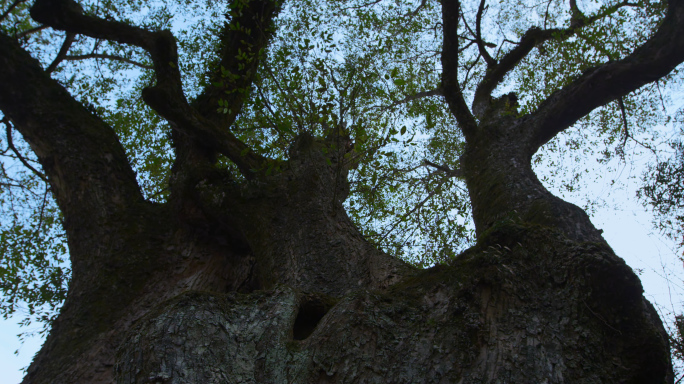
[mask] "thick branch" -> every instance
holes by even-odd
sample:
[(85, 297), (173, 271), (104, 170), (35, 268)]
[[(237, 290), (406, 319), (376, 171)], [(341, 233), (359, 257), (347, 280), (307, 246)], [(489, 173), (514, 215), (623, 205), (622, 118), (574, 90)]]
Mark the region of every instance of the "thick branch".
[(183, 99), (179, 100), (158, 87), (151, 87), (143, 90), (142, 96), (146, 103), (164, 118), (170, 122), (173, 129), (187, 135), (211, 148), (215, 148), (219, 152), (224, 154), (236, 164), (245, 177), (252, 178), (257, 170), (261, 169), (267, 160), (254, 152), (246, 145), (227, 130), (221, 130), (210, 121), (204, 118)]
[(570, 9), (571, 13), (571, 23), (570, 21), (571, 27), (573, 27), (579, 25), (585, 17), (585, 16), (579, 9), (576, 3), (576, 0), (569, 0)]
[[(239, 1), (234, 1), (229, 12), (231, 18), (230, 23), (225, 26), (220, 42), (220, 61), (211, 68), (209, 84), (193, 103), (194, 107), (205, 117), (212, 121), (222, 129), (226, 129), (232, 124), (239, 113), (245, 99), (248, 95), (258, 68), (260, 60), (273, 32), (273, 21), (280, 9), (282, 0), (252, 0), (246, 3)], [(226, 108), (219, 108), (220, 104)]]
[(555, 136), (595, 109), (629, 93), (648, 83), (656, 81), (669, 73), (678, 65), (684, 61), (684, 0), (670, 0), (667, 15), (657, 32), (644, 44), (624, 59), (604, 64), (596, 68), (591, 68), (573, 82), (548, 97), (533, 115), (537, 121), (532, 145), (529, 149), (532, 153)]
[(163, 117), (169, 121), (172, 127), (186, 135), (202, 142), (206, 147), (214, 148), (235, 162), (246, 177), (250, 177), (254, 169), (260, 168), (263, 162), (262, 158), (231, 134), (221, 130), (197, 113), (188, 103), (183, 92), (180, 72), (178, 68), (178, 57), (175, 39), (169, 31), (150, 31), (121, 22), (107, 20), (84, 14), (82, 8), (72, 0), (38, 0), (31, 9), (31, 17), (56, 29), (100, 39), (111, 40), (123, 44), (135, 45), (144, 49), (149, 53), (153, 62), (157, 80), (155, 85), (144, 90), (143, 95), (144, 100)]
[(532, 27), (523, 36), (519, 44), (505, 55), (498, 64), (488, 66), (487, 72), (480, 82), (476, 90), (473, 105), (473, 110), (477, 116), (481, 116), (485, 111), (489, 104), (490, 97), (493, 91), (504, 78), (507, 73), (511, 70), (538, 44), (543, 41), (550, 39), (558, 31), (552, 30), (543, 31), (536, 27)]
[(76, 217), (94, 223), (116, 214), (137, 201), (142, 200), (134, 174), (128, 162), (125, 152), (113, 130), (97, 117), (91, 114), (41, 68), (39, 63), (20, 47), (12, 38), (0, 33), (0, 69), (0, 109), (12, 121), (36, 154), (51, 185), (56, 198), (65, 216), (67, 224)]
[(460, 14), (460, 1), (443, 0), (442, 5), (443, 27), (444, 31), (443, 50), (441, 60), (443, 69), (442, 78), (442, 86), (443, 94), (462, 131), (466, 137), (476, 131), (476, 123), (465, 101), (458, 79), (459, 58), (458, 25)]

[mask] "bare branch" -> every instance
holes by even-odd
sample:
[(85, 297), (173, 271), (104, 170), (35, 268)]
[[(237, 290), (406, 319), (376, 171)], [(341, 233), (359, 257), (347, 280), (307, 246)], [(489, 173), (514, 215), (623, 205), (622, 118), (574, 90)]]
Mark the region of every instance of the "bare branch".
[(481, 0), (479, 5), (477, 14), (476, 19), (476, 38), (478, 49), (488, 66), (488, 67), (496, 65), (496, 61), (492, 58), (486, 49), (483, 41), (481, 35), (481, 24), (483, 15), (486, 8), (486, 0)]
[(374, 0), (376, 1), (372, 1), (356, 6), (354, 6), (342, 8), (342, 9), (346, 10), (357, 9), (362, 9), (379, 3), (383, 0)]
[(551, 5), (553, 2), (553, 0), (548, 0), (547, 3), (547, 4), (544, 17), (544, 24), (543, 22), (544, 29), (547, 29), (547, 25), (549, 14), (549, 9)]
[(433, 167), (434, 168), (445, 173), (447, 176), (452, 177), (463, 177), (463, 170), (459, 168), (457, 169), (452, 169), (445, 165), (439, 165), (432, 162), (426, 159), (424, 159), (424, 164), (427, 166)]
[(46, 73), (52, 73), (57, 67), (66, 57), (67, 53), (74, 41), (76, 35), (72, 33), (66, 33), (65, 39), (57, 55), (53, 61), (45, 70)]
[(48, 183), (47, 177), (43, 173), (39, 171), (34, 167), (25, 159), (14, 145), (12, 135), (12, 126), (7, 116), (5, 116), (0, 122), (4, 124), (6, 129), (6, 135), (8, 146), (14, 153), (23, 165), (31, 171), (42, 180), (46, 183)]
[(21, 32), (16, 34), (16, 38), (22, 38), (34, 33), (35, 33), (48, 28), (50, 26), (46, 25), (41, 25), (36, 27), (35, 27)]
[(421, 2), (415, 10), (409, 13), (404, 17), (408, 18), (412, 18), (416, 16), (420, 11), (423, 7), (424, 8), (427, 2), (427, 0), (422, 0)]
[[(477, 33), (473, 31), (467, 22), (467, 21), (463, 15), (461, 15), (461, 19), (463, 22), (466, 28), (470, 33), (473, 37), (472, 39), (468, 37), (464, 36), (459, 36), (462, 38), (466, 40), (470, 41), (470, 43), (464, 47), (459, 49), (461, 50), (459, 51), (463, 51), (469, 47), (473, 44), (478, 44), (476, 43), (481, 42), (485, 45), (484, 46), (492, 48), (496, 47), (496, 44), (485, 41), (480, 38), (479, 40), (477, 37)], [(481, 56), (481, 51), (480, 54)]]
[(382, 107), (378, 107), (380, 112), (383, 112), (397, 106), (416, 100), (427, 97), (434, 96), (443, 95), (443, 90), (439, 87), (428, 91), (424, 91), (409, 95), (404, 98), (400, 100), (395, 101), (388, 105)]
[(477, 125), (473, 116), (468, 108), (463, 95), (461, 87), (458, 81), (459, 57), (459, 44), (458, 25), (460, 17), (460, 1), (448, 1), (444, 0), (442, 4), (443, 30), (444, 35), (442, 56), (441, 60), (443, 69), (442, 78), (442, 88), (444, 96), (461, 129), (466, 137), (475, 132)]
[(91, 59), (93, 58), (100, 59), (106, 59), (124, 62), (141, 68), (149, 70), (153, 70), (155, 67), (148, 65), (129, 59), (115, 55), (91, 53), (92, 54), (80, 55), (73, 55), (65, 56), (65, 60), (71, 61)]

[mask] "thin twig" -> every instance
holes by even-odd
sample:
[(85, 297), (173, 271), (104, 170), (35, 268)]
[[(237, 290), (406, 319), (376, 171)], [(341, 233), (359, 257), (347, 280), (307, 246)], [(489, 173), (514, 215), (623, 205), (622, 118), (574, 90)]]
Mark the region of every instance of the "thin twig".
[(49, 27), (48, 25), (40, 25), (40, 26), (29, 29), (20, 33), (16, 34), (16, 38), (22, 38), (27, 36), (33, 33), (40, 31)]
[(489, 54), (485, 47), (485, 43), (482, 39), (481, 34), (481, 24), (483, 15), (487, 8), (486, 4), (486, 0), (481, 0), (476, 17), (476, 35), (477, 45), (480, 52), (488, 66), (493, 66), (497, 64), (495, 60)]
[(412, 12), (411, 12), (404, 17), (409, 18), (411, 18), (417, 15), (420, 10), (426, 5), (427, 1), (428, 0), (422, 0), (418, 7)]
[(419, 92), (412, 95), (407, 96), (401, 100), (395, 101), (388, 105), (383, 107), (377, 107), (381, 113), (389, 109), (402, 104), (419, 99), (426, 97), (442, 95), (442, 91), (441, 86), (432, 90)]
[(429, 192), (427, 196), (412, 209), (400, 217), (389, 230), (387, 230), (383, 236), (378, 240), (378, 244), (379, 243), (385, 240), (396, 228), (399, 224), (405, 220), (408, 216), (413, 214), (435, 195), (438, 189), (436, 187), (433, 191)]
[(452, 169), (445, 165), (439, 165), (432, 162), (426, 159), (424, 161), (425, 166), (426, 165), (432, 167), (446, 173), (449, 177), (462, 177), (463, 175), (463, 170), (459, 168), (457, 169)]
[(53, 61), (44, 71), (49, 74), (54, 71), (61, 62), (65, 59), (68, 52), (75, 39), (76, 34), (70, 33), (66, 33), (65, 39), (57, 55)]
[(41, 229), (44, 217), (44, 211), (47, 204), (47, 199), (49, 191), (49, 184), (46, 183), (45, 193), (44, 194), (39, 217), (39, 221), (35, 233), (37, 235)]
[(9, 118), (5, 117), (0, 121), (5, 124), (8, 147), (10, 147), (17, 157), (22, 163), (25, 166), (29, 169), (46, 183), (48, 183), (48, 180), (46, 176), (40, 172), (35, 168), (22, 156), (14, 145), (12, 137), (12, 127), (9, 121)]
[[(264, 70), (265, 68), (268, 74), (280, 92), (289, 96), (285, 98), (287, 104), (291, 111), (297, 112), (293, 105), (292, 100), (299, 110), (300, 114), (305, 115), (305, 109), (303, 105), (298, 101), (289, 89), (286, 91), (281, 87), (280, 83), (275, 75), (271, 69), (269, 65), (264, 65)], [(301, 118), (301, 116), (296, 116), (296, 113), (295, 114), (295, 119), (297, 119), (301, 130), (304, 128), (304, 122)]]
[(75, 55), (65, 56), (65, 60), (73, 61), (78, 60), (84, 60), (93, 58), (106, 59), (114, 60), (123, 62), (140, 67), (141, 68), (150, 70), (154, 69), (152, 66), (143, 64), (139, 62), (118, 56), (114, 55), (104, 54), (90, 53), (92, 54), (80, 55)]

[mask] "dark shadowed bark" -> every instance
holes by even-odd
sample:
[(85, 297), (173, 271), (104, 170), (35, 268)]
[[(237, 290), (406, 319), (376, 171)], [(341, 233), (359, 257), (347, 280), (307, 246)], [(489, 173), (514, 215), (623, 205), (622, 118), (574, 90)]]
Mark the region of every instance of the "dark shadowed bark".
[[(656, 313), (643, 297), (640, 281), (612, 251), (581, 209), (548, 193), (532, 171), (530, 160), (539, 147), (593, 109), (661, 77), (684, 60), (684, 8), (681, 1), (670, 1), (668, 15), (656, 35), (629, 57), (590, 70), (552, 96), (532, 115), (518, 116), (515, 95), (491, 98), (496, 84), (538, 43), (551, 38), (552, 32), (533, 29), (499, 62), (487, 56), (488, 69), (470, 109), (458, 83), (458, 2), (444, 1), (443, 93), (467, 140), (462, 172), (470, 194), (479, 243), (447, 265), (419, 271), (369, 245), (349, 219), (342, 205), (348, 193), (351, 143), (342, 128), (332, 128), (324, 139), (301, 134), (291, 146), (288, 161), (271, 160), (254, 152), (230, 132), (258, 66), (281, 3), (268, 0), (254, 0), (234, 15), (221, 38), (220, 66), (239, 77), (210, 84), (193, 103), (187, 101), (181, 86), (175, 42), (169, 31), (154, 32), (85, 15), (74, 2), (38, 0), (32, 10), (33, 18), (58, 30), (135, 45), (146, 50), (154, 62), (157, 83), (143, 92), (144, 100), (171, 124), (176, 155), (168, 204), (144, 201), (123, 149), (112, 128), (82, 106), (10, 37), (0, 34), (0, 106), (38, 156), (64, 216), (73, 273), (68, 297), (43, 347), (28, 371), (24, 383), (356, 383), (360, 382), (395, 383), (656, 383), (673, 381), (666, 334)], [(227, 156), (243, 174), (238, 178), (215, 165), (218, 154)], [(232, 113), (216, 114), (215, 102), (227, 93)], [(592, 20), (586, 20), (561, 33), (570, 34)], [(237, 51), (250, 53), (245, 61), (237, 60)]]

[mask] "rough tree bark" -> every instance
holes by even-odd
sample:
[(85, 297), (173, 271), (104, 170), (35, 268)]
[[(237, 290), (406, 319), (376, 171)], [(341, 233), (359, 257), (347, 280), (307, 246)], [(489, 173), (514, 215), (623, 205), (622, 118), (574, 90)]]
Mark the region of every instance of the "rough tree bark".
[[(0, 107), (36, 152), (64, 216), (73, 273), (68, 297), (44, 345), (28, 371), (24, 383), (328, 383), (386, 382), (401, 383), (657, 383), (673, 381), (666, 334), (652, 306), (643, 297), (640, 281), (603, 240), (582, 210), (551, 195), (534, 175), (529, 161), (540, 146), (596, 107), (667, 74), (684, 59), (684, 6), (681, 0), (670, 1), (668, 14), (657, 34), (627, 58), (592, 69), (549, 98), (534, 114), (517, 118), (514, 94), (492, 100), (490, 93), (523, 56), (556, 31), (530, 30), (515, 49), (498, 62), (488, 57), (489, 69), (477, 92), (472, 110), (466, 105), (457, 81), (459, 3), (444, 1), (443, 93), (467, 140), (462, 169), (471, 197), (479, 242), (448, 265), (418, 271), (367, 244), (341, 206), (348, 192), (346, 153), (354, 147), (340, 130), (332, 129), (326, 139), (301, 135), (293, 145), (288, 162), (274, 162), (253, 152), (226, 129), (235, 119), (245, 93), (231, 92), (232, 114), (218, 114), (213, 106), (225, 90), (249, 87), (258, 64), (258, 51), (268, 43), (270, 25), (281, 4), (267, 0), (254, 0), (231, 21), (247, 28), (227, 28), (222, 37), (221, 65), (240, 75), (235, 82), (209, 86), (192, 104), (183, 96), (173, 36), (84, 15), (71, 0), (51, 1), (36, 0), (31, 17), (56, 29), (143, 47), (153, 59), (158, 82), (143, 93), (144, 100), (172, 125), (177, 156), (168, 204), (144, 201), (122, 147), (112, 129), (73, 99), (13, 38), (0, 34)], [(237, 179), (213, 166), (218, 153), (235, 162), (245, 178)], [(236, 59), (237, 50), (255, 53), (245, 62)]]

